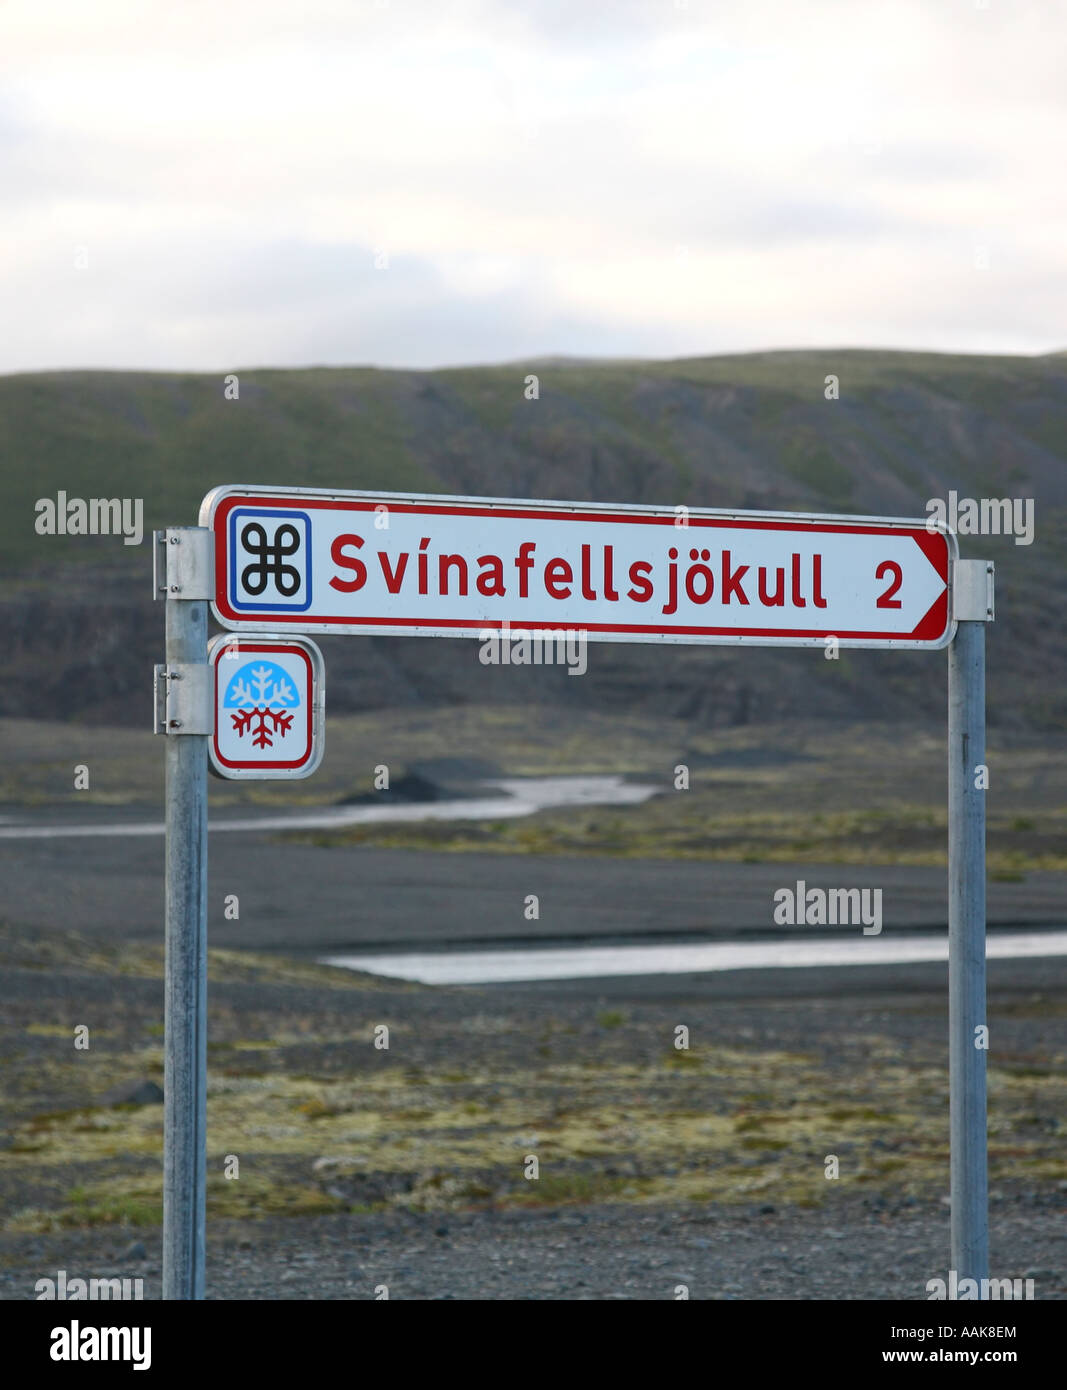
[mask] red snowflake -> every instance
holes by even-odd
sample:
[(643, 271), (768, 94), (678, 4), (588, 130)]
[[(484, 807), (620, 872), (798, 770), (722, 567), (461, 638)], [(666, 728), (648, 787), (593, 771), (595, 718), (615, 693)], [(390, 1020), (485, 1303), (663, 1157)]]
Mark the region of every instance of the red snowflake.
[[(253, 746), (261, 748), (273, 746), (273, 735), (283, 738), (293, 724), (294, 715), (284, 710), (274, 710), (264, 707), (257, 707), (247, 710), (242, 710), (231, 714), (234, 728), (239, 737), (243, 738), (245, 733), (251, 730), (253, 734)], [(272, 727), (268, 730), (268, 719)]]

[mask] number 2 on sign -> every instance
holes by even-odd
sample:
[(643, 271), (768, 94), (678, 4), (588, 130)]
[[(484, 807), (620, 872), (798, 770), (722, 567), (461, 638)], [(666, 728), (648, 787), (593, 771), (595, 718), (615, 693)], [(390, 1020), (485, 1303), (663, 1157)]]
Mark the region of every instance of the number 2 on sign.
[(902, 573), (900, 565), (892, 561), (885, 561), (880, 564), (876, 571), (876, 579), (880, 580), (884, 578), (887, 573), (893, 576), (892, 582), (885, 592), (877, 600), (876, 606), (880, 608), (901, 608), (902, 604), (901, 600), (894, 598), (902, 583)]

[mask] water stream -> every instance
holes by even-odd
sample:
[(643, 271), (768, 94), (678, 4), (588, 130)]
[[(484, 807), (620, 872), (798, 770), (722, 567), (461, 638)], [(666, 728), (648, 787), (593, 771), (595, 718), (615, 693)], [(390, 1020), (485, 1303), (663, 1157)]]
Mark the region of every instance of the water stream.
[[(543, 809), (583, 805), (635, 805), (643, 802), (660, 790), (654, 786), (626, 782), (621, 776), (590, 776), (496, 779), (475, 784), (498, 792), (491, 796), (397, 805), (388, 803), (308, 808), (300, 811), (264, 812), (251, 816), (215, 812), (209, 819), (210, 833), (334, 829), (357, 825), (450, 820), (493, 820), (523, 817)], [(73, 824), (0, 824), (0, 839), (151, 836), (164, 834), (164, 821), (143, 821), (132, 823)]]
[[(713, 972), (734, 970), (892, 964), (948, 961), (947, 934), (920, 937), (860, 936), (819, 940), (626, 946), (587, 946), (547, 949), (472, 951), (442, 953), (346, 954), (320, 958), (323, 963), (426, 984), (479, 984), (579, 978)], [(987, 938), (987, 956), (991, 959), (1061, 956), (1067, 954), (1067, 931), (990, 933)]]

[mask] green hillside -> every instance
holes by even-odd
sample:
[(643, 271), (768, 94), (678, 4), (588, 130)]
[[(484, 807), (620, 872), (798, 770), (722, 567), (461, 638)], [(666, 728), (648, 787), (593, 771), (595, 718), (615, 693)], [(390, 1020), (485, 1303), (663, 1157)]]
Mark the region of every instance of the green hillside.
[[(239, 400), (225, 400), (222, 376), (85, 372), (18, 375), (0, 378), (0, 468), (6, 505), (0, 513), (1, 569), (6, 576), (44, 560), (93, 557), (92, 544), (34, 535), (34, 501), (62, 489), (70, 496), (143, 496), (147, 526), (193, 523), (202, 494), (219, 483), (231, 482), (418, 491), (451, 491), (711, 505), (765, 505), (920, 513), (927, 498), (953, 487), (973, 495), (1042, 494), (1047, 504), (1067, 502), (1067, 358), (959, 358), (927, 354), (821, 351), (658, 362), (532, 364), (419, 373), (357, 369), (239, 370)], [(523, 383), (528, 371), (540, 377), (540, 399), (525, 400)], [(824, 378), (839, 378), (840, 400), (825, 399)]]
[[(1067, 357), (971, 357), (896, 352), (819, 350), (658, 362), (553, 360), (430, 372), (342, 368), (238, 370), (239, 399), (226, 400), (222, 374), (59, 372), (0, 377), (0, 618), (6, 629), (9, 658), (0, 686), (0, 714), (122, 718), (122, 691), (140, 688), (125, 650), (103, 671), (120, 626), (130, 653), (149, 651), (160, 622), (148, 599), (148, 545), (126, 547), (119, 538), (40, 536), (34, 530), (36, 500), (54, 496), (143, 498), (146, 538), (154, 526), (194, 524), (202, 495), (219, 483), (245, 483), (923, 516), (928, 500), (955, 489), (961, 496), (1034, 498), (1036, 537), (1029, 547), (1002, 536), (963, 540), (963, 554), (988, 556), (998, 563), (998, 624), (993, 640), (1014, 675), (1024, 724), (1061, 726), (1067, 719), (1061, 617), (1067, 597)], [(448, 677), (445, 667), (459, 658), (424, 652), (413, 667), (401, 638), (391, 648), (354, 643), (331, 669), (331, 688), (354, 709), (401, 697), (466, 699), (466, 676)], [(906, 661), (869, 678), (859, 667), (851, 708), (894, 718), (912, 680)], [(597, 661), (639, 706), (657, 669), (646, 653), (612, 650)], [(714, 668), (734, 681), (722, 719), (755, 717), (735, 657), (721, 655)], [(679, 675), (676, 713), (702, 704), (687, 675)], [(345, 685), (358, 647), (363, 685)], [(530, 373), (539, 378), (539, 398), (527, 400), (523, 386)], [(367, 675), (366, 651), (375, 651), (380, 677)], [(423, 667), (434, 670), (434, 690), (421, 688)], [(825, 381), (837, 377), (839, 399), (827, 399)], [(81, 690), (58, 696), (80, 670)], [(683, 654), (676, 662), (679, 672), (699, 669)], [(810, 693), (813, 714), (826, 703)], [(745, 671), (763, 670), (750, 656)]]

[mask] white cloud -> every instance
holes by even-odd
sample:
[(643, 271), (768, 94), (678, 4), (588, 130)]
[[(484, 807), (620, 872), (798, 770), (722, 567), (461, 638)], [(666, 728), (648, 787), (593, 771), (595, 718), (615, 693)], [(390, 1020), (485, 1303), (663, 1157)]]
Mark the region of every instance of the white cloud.
[[(318, 361), (428, 365), (556, 352), (654, 356), (813, 343), (1038, 352), (1061, 346), (1067, 311), (1067, 185), (1059, 175), (1067, 114), (1059, 55), (1067, 28), (1063, 5), (964, 0), (893, 4), (756, 0), (741, 6), (669, 0), (541, 0), (518, 11), (498, 3), (244, 0), (147, 7), (135, 0), (10, 0), (0, 13), (0, 234), (7, 252), (0, 264), (0, 370), (77, 366), (202, 368)], [(374, 252), (385, 250), (390, 269), (374, 271)]]

